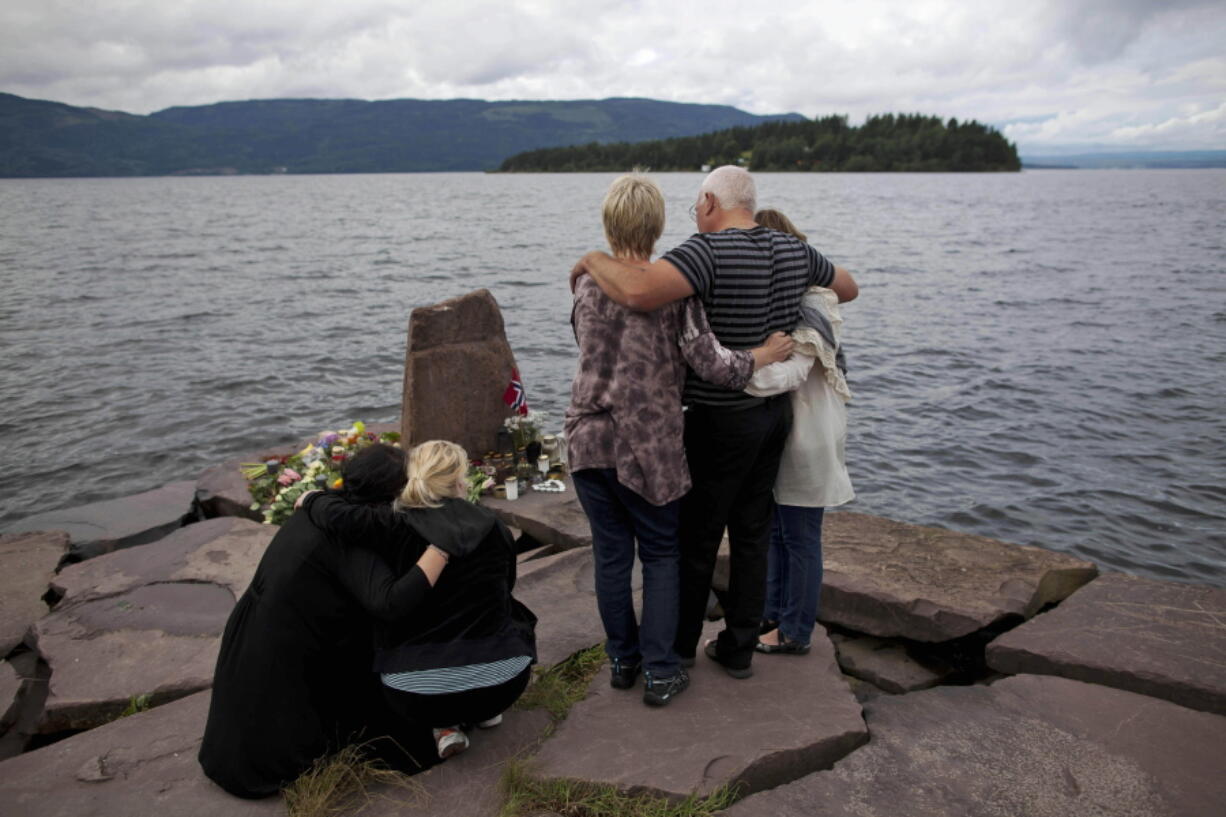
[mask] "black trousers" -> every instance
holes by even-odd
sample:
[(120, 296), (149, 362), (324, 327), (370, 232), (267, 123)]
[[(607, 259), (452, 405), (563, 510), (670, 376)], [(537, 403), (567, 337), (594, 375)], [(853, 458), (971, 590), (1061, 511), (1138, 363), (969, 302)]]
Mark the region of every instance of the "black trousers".
[(733, 410), (696, 406), (685, 412), (685, 449), (694, 487), (682, 500), (680, 535), (681, 555), (679, 623), (674, 647), (680, 657), (695, 656), (701, 633), (718, 549), (726, 527), (730, 544), (730, 585), (724, 601), (725, 627), (718, 637), (717, 654), (725, 665), (742, 669), (751, 663), (765, 601), (766, 572), (774, 485), (783, 448), (791, 428), (792, 414), (789, 395), (784, 394), (747, 409)]

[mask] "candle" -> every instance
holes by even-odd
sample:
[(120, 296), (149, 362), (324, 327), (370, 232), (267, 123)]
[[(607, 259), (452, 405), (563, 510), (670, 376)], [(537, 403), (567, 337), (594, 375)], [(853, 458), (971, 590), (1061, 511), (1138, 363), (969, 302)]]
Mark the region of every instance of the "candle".
[(518, 481), (516, 477), (510, 476), (505, 481), (506, 500), (516, 500), (518, 497)]

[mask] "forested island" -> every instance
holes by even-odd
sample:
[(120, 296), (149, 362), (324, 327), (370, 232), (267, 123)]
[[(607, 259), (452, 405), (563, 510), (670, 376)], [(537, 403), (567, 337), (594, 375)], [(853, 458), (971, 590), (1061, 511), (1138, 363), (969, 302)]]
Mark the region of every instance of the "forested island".
[(505, 160), (499, 170), (506, 172), (615, 172), (639, 165), (655, 171), (694, 171), (726, 164), (743, 164), (756, 171), (890, 172), (1019, 171), (1022, 166), (1015, 147), (995, 129), (973, 120), (961, 122), (916, 114), (886, 114), (869, 117), (862, 126), (850, 126), (846, 116), (837, 115), (805, 121), (781, 121), (731, 128), (702, 135), (638, 142), (600, 143), (540, 149), (520, 153)]

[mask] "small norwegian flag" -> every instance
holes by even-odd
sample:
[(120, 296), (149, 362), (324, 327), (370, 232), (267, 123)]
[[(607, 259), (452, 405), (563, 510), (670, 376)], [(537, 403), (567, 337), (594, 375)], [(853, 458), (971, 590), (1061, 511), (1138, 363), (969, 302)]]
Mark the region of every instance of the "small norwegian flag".
[(510, 383), (506, 388), (503, 395), (504, 403), (510, 407), (513, 411), (520, 415), (526, 415), (528, 411), (526, 400), (525, 392), (517, 369), (513, 369)]

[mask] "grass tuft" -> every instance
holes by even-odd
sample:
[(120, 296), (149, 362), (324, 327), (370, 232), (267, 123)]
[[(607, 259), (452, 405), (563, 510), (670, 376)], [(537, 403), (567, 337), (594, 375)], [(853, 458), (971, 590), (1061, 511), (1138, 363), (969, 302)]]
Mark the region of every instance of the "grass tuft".
[(117, 716), (120, 718), (126, 717), (137, 713), (146, 711), (151, 708), (151, 703), (152, 697), (150, 693), (131, 695), (127, 707)]
[(679, 801), (646, 794), (628, 795), (609, 785), (567, 780), (540, 780), (531, 775), (524, 761), (512, 761), (506, 765), (500, 784), (506, 800), (499, 817), (527, 817), (534, 814), (546, 813), (563, 817), (708, 817), (728, 807), (739, 798), (734, 787), (724, 786), (708, 797), (693, 795)]
[(605, 663), (604, 645), (597, 645), (580, 651), (555, 665), (544, 669), (537, 667), (534, 671), (533, 680), (515, 705), (516, 709), (545, 709), (557, 720), (564, 719), (572, 706), (586, 697), (588, 685)]
[(289, 817), (336, 817), (351, 813), (371, 802), (374, 798), (368, 789), (376, 785), (387, 785), (411, 794), (416, 799), (424, 795), (421, 785), (404, 774), (388, 769), (376, 760), (367, 759), (361, 745), (351, 745), (334, 754), (321, 758), (282, 792)]

